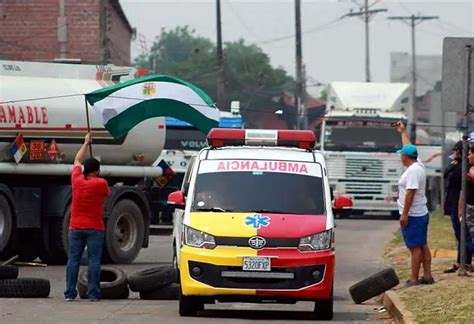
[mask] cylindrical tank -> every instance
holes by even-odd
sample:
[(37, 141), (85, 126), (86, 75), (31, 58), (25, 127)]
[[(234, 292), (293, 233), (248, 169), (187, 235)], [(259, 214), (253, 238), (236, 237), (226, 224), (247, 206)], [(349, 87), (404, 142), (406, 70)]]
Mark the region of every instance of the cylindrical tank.
[[(84, 94), (120, 81), (124, 81), (134, 76), (135, 69), (110, 66), (103, 66), (7, 61), (0, 61), (0, 162), (15, 161), (10, 147), (20, 133), (23, 137), (28, 148), (32, 141), (40, 141), (39, 147), (45, 146), (44, 156), (41, 160), (41, 154), (32, 154), (30, 149), (22, 158), (20, 163), (72, 163), (76, 153), (83, 141), (87, 129), (86, 107)], [(164, 118), (153, 118), (139, 124), (122, 139), (114, 139), (106, 130), (95, 113), (93, 107), (89, 106), (89, 115), (93, 141), (92, 147), (93, 153), (103, 164), (114, 165), (152, 165), (163, 149), (166, 131)], [(52, 159), (46, 150), (54, 139), (60, 152)]]

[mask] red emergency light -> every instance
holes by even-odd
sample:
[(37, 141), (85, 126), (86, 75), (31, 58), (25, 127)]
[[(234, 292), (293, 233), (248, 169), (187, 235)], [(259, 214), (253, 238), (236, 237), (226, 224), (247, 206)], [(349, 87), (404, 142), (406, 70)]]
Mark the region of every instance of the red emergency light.
[(311, 149), (315, 146), (316, 139), (313, 132), (308, 130), (270, 130), (248, 129), (236, 129), (214, 128), (208, 134), (207, 138), (209, 145), (213, 147), (234, 146), (242, 145), (255, 146), (274, 146), (297, 147), (303, 149)]

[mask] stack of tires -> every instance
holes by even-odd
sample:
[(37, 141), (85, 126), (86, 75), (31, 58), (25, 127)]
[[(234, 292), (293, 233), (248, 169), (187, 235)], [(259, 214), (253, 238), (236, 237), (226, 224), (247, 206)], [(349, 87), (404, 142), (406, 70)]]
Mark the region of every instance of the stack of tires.
[(49, 297), (51, 286), (49, 280), (40, 278), (18, 278), (19, 271), (17, 266), (10, 265), (2, 265), (0, 268), (0, 297), (7, 298), (45, 298)]
[[(102, 266), (101, 269), (100, 279), (100, 283), (101, 299), (127, 299), (129, 296), (129, 289), (127, 283), (127, 278), (124, 272), (120, 269), (114, 267), (108, 266)], [(87, 299), (87, 269), (80, 272), (78, 280), (78, 290), (80, 298)]]
[(177, 300), (179, 295), (180, 285), (174, 282), (176, 277), (175, 270), (170, 266), (165, 266), (163, 265), (139, 271), (133, 274), (128, 276), (128, 282), (130, 289), (135, 292), (139, 292), (140, 298), (146, 300)]

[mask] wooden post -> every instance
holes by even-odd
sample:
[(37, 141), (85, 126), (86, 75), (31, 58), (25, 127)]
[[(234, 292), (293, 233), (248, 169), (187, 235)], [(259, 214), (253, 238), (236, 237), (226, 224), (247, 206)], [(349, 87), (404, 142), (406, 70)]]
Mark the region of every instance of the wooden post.
[[(85, 97), (85, 107), (86, 111), (87, 127), (87, 132), (90, 133), (91, 133), (90, 123), (89, 110), (88, 102), (86, 96)], [(91, 138), (91, 142), (89, 144), (89, 151), (91, 159), (93, 157), (92, 148), (92, 136)]]

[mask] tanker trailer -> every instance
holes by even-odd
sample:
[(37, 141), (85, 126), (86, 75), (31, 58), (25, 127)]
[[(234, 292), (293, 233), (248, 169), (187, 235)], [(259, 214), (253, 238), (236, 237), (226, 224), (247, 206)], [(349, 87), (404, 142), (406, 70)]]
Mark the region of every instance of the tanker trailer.
[(67, 238), (71, 204), (70, 176), (75, 155), (89, 128), (93, 137), (92, 155), (101, 161), (101, 176), (107, 180), (111, 188), (111, 194), (105, 205), (105, 219), (106, 227), (104, 253), (104, 261), (115, 263), (130, 263), (135, 259), (141, 248), (148, 247), (150, 217), (155, 188), (146, 187), (143, 177), (159, 177), (162, 172), (161, 168), (152, 165), (163, 149), (165, 137), (165, 118), (153, 118), (141, 123), (120, 139), (114, 139), (103, 126), (93, 110), (89, 107), (90, 129), (87, 121), (84, 94), (134, 77), (137, 71), (129, 67), (102, 66), (74, 64), (0, 61), (0, 260), (18, 254), (22, 260), (32, 260), (39, 256), (43, 262), (51, 264), (64, 264), (67, 260)]

